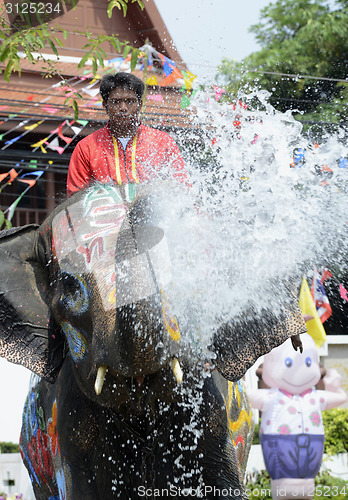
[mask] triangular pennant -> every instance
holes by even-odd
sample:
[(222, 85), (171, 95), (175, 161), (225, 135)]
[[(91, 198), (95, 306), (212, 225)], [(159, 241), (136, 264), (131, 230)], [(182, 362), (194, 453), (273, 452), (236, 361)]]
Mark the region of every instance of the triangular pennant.
[(46, 107), (42, 107), (42, 111), (43, 110), (51, 114), (54, 114), (58, 112), (59, 110), (58, 108), (54, 108), (50, 106), (44, 106)]
[(226, 90), (215, 85), (213, 85), (213, 88), (215, 92), (215, 100), (218, 102), (221, 97), (226, 91)]
[(4, 179), (9, 176), (9, 183), (10, 183), (19, 175), (13, 167), (9, 172), (2, 174), (0, 174), (0, 182)]
[(65, 141), (67, 143), (65, 144), (70, 144), (72, 140), (72, 138), (67, 137), (63, 135), (62, 131), (62, 127), (60, 124), (58, 127), (58, 137)]
[[(44, 171), (34, 171), (36, 172), (31, 172), (23, 174), (20, 179), (17, 180), (20, 182), (22, 182), (27, 184), (31, 187), (33, 187), (36, 183), (39, 178), (43, 175)], [(26, 177), (33, 177), (34, 175), (35, 179), (26, 179)]]
[(47, 142), (45, 143), (49, 149), (56, 151), (60, 154), (61, 154), (64, 152), (64, 148), (59, 145), (59, 142), (57, 137), (55, 137), (51, 142)]
[(185, 90), (189, 90), (192, 88), (192, 84), (193, 80), (198, 76), (188, 71), (187, 72), (183, 71), (182, 72), (185, 83), (184, 88), (185, 86)]
[(20, 135), (15, 137), (5, 142), (6, 145), (10, 145), (17, 141), (22, 137), (23, 137), (24, 134), (22, 134)]
[(63, 121), (56, 129), (53, 130), (50, 130), (51, 135), (52, 134), (55, 134), (59, 132), (59, 127), (63, 127), (66, 123), (67, 125), (67, 120)]
[(147, 99), (148, 99), (158, 102), (163, 102), (163, 96), (160, 94), (149, 94), (148, 96), (147, 94)]
[(147, 77), (146, 83), (147, 85), (152, 86), (156, 86), (158, 85), (158, 81), (156, 76), (152, 76), (148, 78)]
[(89, 89), (86, 87), (87, 88), (83, 88), (82, 91), (91, 97), (94, 97), (98, 95), (99, 93), (99, 89)]
[(181, 78), (182, 80), (183, 76), (182, 74), (177, 68), (173, 68), (173, 70), (170, 75), (165, 78), (162, 81), (159, 85), (162, 86), (166, 86), (174, 82), (176, 79)]
[(78, 122), (76, 123), (80, 123), (78, 124), (83, 125), (83, 127), (87, 125), (88, 124), (88, 120), (84, 120), (80, 119), (76, 121)]
[(36, 148), (40, 147), (41, 151), (46, 154), (47, 152), (43, 146), (47, 141), (48, 137), (47, 137), (43, 139), (34, 144), (31, 145), (31, 147)]
[(82, 128), (82, 127), (71, 126), (70, 128), (72, 129), (75, 135), (77, 135), (81, 132)]
[(184, 109), (190, 105), (190, 98), (185, 94), (182, 99), (180, 105), (181, 109)]
[(29, 125), (28, 125), (24, 127), (25, 129), (30, 131), (34, 129), (42, 123), (43, 123), (43, 120), (41, 120), (33, 124)]

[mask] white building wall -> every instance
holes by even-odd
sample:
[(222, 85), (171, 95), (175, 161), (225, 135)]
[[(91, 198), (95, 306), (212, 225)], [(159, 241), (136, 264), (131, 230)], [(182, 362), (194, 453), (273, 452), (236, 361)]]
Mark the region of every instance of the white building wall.
[[(0, 456), (0, 492), (6, 493), (9, 496), (13, 496), (16, 494), (23, 494), (23, 500), (35, 500), (35, 498), (31, 485), (30, 479), (26, 469), (22, 461), (20, 453), (2, 453)], [(14, 482), (14, 484), (10, 486), (9, 482)]]

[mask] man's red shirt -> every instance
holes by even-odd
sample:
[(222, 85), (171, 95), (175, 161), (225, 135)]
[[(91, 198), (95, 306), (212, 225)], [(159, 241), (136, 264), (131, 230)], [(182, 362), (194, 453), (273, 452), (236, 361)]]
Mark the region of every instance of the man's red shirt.
[(188, 176), (184, 161), (178, 147), (172, 138), (165, 132), (142, 125), (140, 125), (135, 136), (130, 139), (125, 151), (120, 141), (113, 137), (108, 123), (105, 127), (91, 134), (79, 142), (73, 152), (70, 162), (67, 181), (67, 192), (68, 196), (88, 185), (94, 180), (104, 182), (113, 181), (119, 184), (143, 182), (155, 178), (172, 178), (189, 185)]

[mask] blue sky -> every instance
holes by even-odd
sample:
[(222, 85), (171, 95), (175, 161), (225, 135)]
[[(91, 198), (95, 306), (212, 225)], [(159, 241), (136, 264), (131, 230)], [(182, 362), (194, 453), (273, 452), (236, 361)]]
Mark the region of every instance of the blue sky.
[(230, 0), (155, 0), (158, 9), (181, 55), (192, 72), (203, 79), (213, 79), (216, 73), (216, 67), (224, 57), (240, 60), (251, 53), (259, 49), (253, 34), (248, 32), (248, 28), (259, 21), (261, 9), (270, 3), (270, 0), (246, 0), (242, 1)]

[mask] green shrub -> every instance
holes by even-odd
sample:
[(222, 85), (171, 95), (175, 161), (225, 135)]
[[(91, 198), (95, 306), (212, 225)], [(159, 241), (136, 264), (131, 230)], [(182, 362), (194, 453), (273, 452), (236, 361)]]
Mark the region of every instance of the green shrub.
[(348, 495), (348, 481), (343, 480), (338, 478), (332, 477), (330, 471), (325, 471), (316, 475), (315, 481), (316, 493), (319, 493), (319, 489), (321, 491), (321, 495), (316, 494), (313, 498), (313, 500), (326, 500), (330, 499), (341, 500), (346, 500)]
[(253, 441), (252, 444), (260, 444), (259, 431), (259, 423), (255, 424), (255, 425), (253, 437)]
[(0, 442), (0, 452), (3, 453), (19, 453), (19, 444), (10, 442)]
[(348, 452), (348, 409), (342, 408), (333, 408), (335, 409), (327, 410), (322, 412), (323, 420), (325, 431), (325, 447), (324, 451), (329, 455), (335, 455), (339, 453), (343, 453)]
[[(346, 500), (348, 496), (348, 481), (336, 478), (331, 476), (330, 471), (325, 471), (325, 472), (318, 474), (315, 479), (316, 492), (322, 495), (315, 494), (312, 500)], [(252, 480), (249, 480), (246, 487), (249, 494), (249, 500), (268, 500), (272, 498), (270, 495), (271, 486), (270, 477), (267, 472), (264, 470), (253, 476)]]
[(246, 487), (248, 491), (249, 496), (249, 500), (265, 500), (272, 499), (272, 496), (270, 496), (266, 493), (270, 493), (271, 489), (270, 477), (266, 470), (262, 470), (261, 472), (256, 473), (252, 479), (248, 481)]

